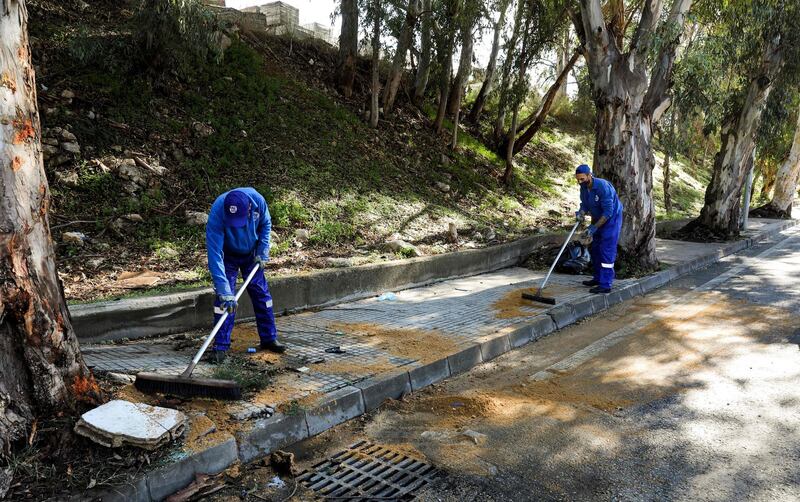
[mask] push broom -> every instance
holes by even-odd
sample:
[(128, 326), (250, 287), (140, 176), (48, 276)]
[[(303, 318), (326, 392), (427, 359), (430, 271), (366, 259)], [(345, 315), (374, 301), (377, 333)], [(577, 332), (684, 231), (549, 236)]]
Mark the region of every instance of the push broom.
[(535, 295), (528, 293), (522, 293), (522, 298), (525, 299), (547, 304), (552, 305), (556, 304), (555, 298), (551, 297), (541, 296), (542, 292), (549, 278), (565, 249), (567, 245), (571, 240), (574, 234), (581, 222), (576, 222), (569, 235), (565, 241), (537, 292)]
[[(226, 310), (222, 315), (184, 372), (180, 375), (165, 375), (149, 372), (138, 373), (134, 384), (137, 389), (146, 393), (161, 393), (179, 395), (189, 397), (206, 397), (224, 399), (240, 399), (242, 390), (237, 382), (229, 380), (198, 378), (192, 378), (191, 375), (196, 366), (229, 315)], [(234, 297), (237, 302), (259, 269), (259, 265), (257, 263), (246, 278)]]

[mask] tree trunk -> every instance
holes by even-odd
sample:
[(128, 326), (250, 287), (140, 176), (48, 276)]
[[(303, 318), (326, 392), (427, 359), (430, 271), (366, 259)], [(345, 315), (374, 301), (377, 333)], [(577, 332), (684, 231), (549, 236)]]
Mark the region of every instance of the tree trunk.
[[(530, 122), (525, 131), (515, 141), (512, 154), (516, 156), (527, 145), (541, 128), (560, 90), (562, 82), (565, 82), (569, 73), (581, 55), (580, 53), (576, 51), (546, 93), (537, 111), (529, 118), (524, 120), (523, 124)], [(504, 153), (508, 142), (503, 145), (503, 151)]]
[(344, 96), (348, 98), (352, 95), (354, 82), (356, 73), (356, 63), (358, 55), (358, 4), (357, 0), (341, 0), (341, 5), (342, 25), (339, 40), (339, 52), (337, 68), (337, 79), (340, 90)]
[(664, 207), (667, 214), (672, 213), (671, 184), (671, 179), (670, 162), (675, 150), (675, 124), (679, 116), (673, 109), (671, 113), (669, 128), (668, 126), (666, 141), (664, 141), (665, 147), (663, 170), (663, 179), (662, 183), (664, 198)]
[(421, 40), (421, 51), (415, 80), (413, 100), (414, 104), (418, 107), (422, 106), (429, 78), (431, 65), (432, 47), (431, 33), (433, 28), (432, 13), (432, 0), (423, 0), (422, 6), (421, 23), (421, 30), (420, 34)]
[(371, 94), (370, 121), (371, 128), (377, 128), (379, 119), (379, 104), (380, 82), (379, 70), (380, 58), (380, 39), (381, 9), (380, 0), (374, 0), (373, 6), (374, 12), (372, 46), (372, 71)]
[(41, 136), (34, 75), (27, 32), (27, 9), (23, 0), (0, 0), (0, 60), (3, 64), (0, 82), (0, 129), (2, 136), (0, 160), (0, 349), (3, 355), (0, 359), (0, 435), (3, 439), (5, 456), (9, 453), (10, 443), (24, 437), (29, 423), (38, 414), (70, 409), (89, 392), (97, 391), (97, 387), (82, 358), (58, 277), (48, 220), (49, 192), (42, 159)]
[(509, 3), (509, 0), (503, 0), (499, 6), (499, 16), (494, 28), (494, 33), (492, 47), (488, 64), (487, 65), (485, 77), (480, 90), (472, 107), (467, 120), (472, 123), (477, 124), (479, 121), (487, 98), (492, 89), (496, 68), (497, 58), (500, 48), (501, 35), (505, 24), (505, 18)]
[[(569, 72), (574, 65), (573, 61), (571, 65), (570, 62), (574, 57), (574, 51), (571, 44), (570, 30), (569, 25), (565, 31), (561, 46), (558, 52), (557, 57), (556, 74), (560, 76), (564, 72)], [(554, 101), (567, 97), (567, 79), (565, 78), (561, 80), (554, 97)]]
[(472, 67), (472, 61), (474, 45), (474, 36), (473, 32), (474, 22), (471, 22), (462, 27), (462, 44), (459, 64), (458, 69), (452, 83), (452, 87), (449, 96), (447, 112), (448, 116), (455, 116), (456, 112), (460, 107), (465, 88), (468, 83)]
[(512, 31), (512, 35), (506, 46), (505, 58), (502, 69), (501, 86), (497, 114), (495, 121), (492, 137), (494, 143), (498, 145), (503, 141), (506, 112), (507, 112), (511, 81), (511, 76), (513, 65), (514, 54), (520, 30), (521, 15), (523, 11), (521, 6), (517, 10), (514, 20), (514, 27)]
[(800, 113), (798, 113), (798, 117), (792, 145), (789, 155), (782, 164), (775, 177), (774, 193), (771, 201), (768, 204), (750, 212), (752, 216), (775, 217), (785, 219), (791, 218), (793, 202), (797, 194), (798, 182), (800, 182)]
[(619, 241), (620, 255), (619, 261), (626, 266), (641, 270), (652, 270), (658, 267), (655, 246), (655, 209), (652, 194), (652, 171), (655, 164), (652, 147), (652, 129), (670, 105), (669, 90), (676, 50), (691, 0), (674, 0), (666, 21), (667, 25), (675, 28), (673, 37), (662, 41), (660, 50), (654, 59), (652, 72), (648, 70), (650, 58), (648, 51), (661, 19), (662, 4), (660, 0), (644, 0), (639, 21), (631, 39), (629, 51), (624, 52), (619, 45), (622, 37), (608, 27), (599, 0), (580, 0), (580, 17), (573, 16), (578, 36), (585, 45), (584, 53), (592, 84), (596, 109), (594, 168), (597, 175), (608, 180), (615, 187), (624, 206), (622, 230)]
[(442, 35), (444, 39), (438, 51), (438, 60), (441, 73), (439, 91), (439, 104), (436, 117), (434, 123), (434, 127), (437, 134), (442, 132), (449, 96), (452, 71), (452, 58), (453, 50), (457, 29), (455, 24), (460, 7), (461, 0), (449, 0), (447, 8), (448, 12), (447, 20), (450, 23), (447, 28), (447, 32)]
[(397, 40), (397, 48), (384, 92), (383, 101), (384, 113), (389, 115), (394, 105), (404, 71), (408, 49), (412, 41), (414, 27), (416, 22), (419, 9), (418, 0), (409, 0), (405, 20)]
[(769, 198), (773, 190), (775, 185), (778, 168), (774, 163), (765, 159), (760, 161), (759, 171), (762, 177), (762, 186), (760, 196), (764, 199)]
[(743, 187), (747, 173), (748, 162), (755, 147), (755, 137), (765, 105), (774, 82), (784, 63), (780, 37), (775, 37), (766, 45), (759, 70), (749, 85), (747, 96), (741, 109), (727, 116), (722, 128), (721, 148), (715, 157), (712, 178), (705, 195), (705, 204), (699, 217), (691, 223), (687, 230), (702, 227), (713, 235), (722, 238), (729, 238), (739, 234), (740, 209)]

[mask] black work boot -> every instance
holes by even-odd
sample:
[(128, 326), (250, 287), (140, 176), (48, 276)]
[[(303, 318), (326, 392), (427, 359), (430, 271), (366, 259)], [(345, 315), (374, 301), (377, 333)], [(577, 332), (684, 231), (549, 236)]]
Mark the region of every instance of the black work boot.
[(226, 351), (218, 350), (212, 350), (206, 355), (205, 360), (207, 362), (214, 365), (222, 364), (226, 360), (227, 356)]
[(599, 282), (597, 280), (593, 279), (590, 280), (582, 281), (582, 284), (585, 286), (595, 286), (599, 285)]
[(260, 344), (260, 349), (265, 350), (271, 351), (271, 352), (280, 354), (286, 352), (286, 345), (280, 344), (277, 340), (267, 341), (269, 342), (262, 341)]

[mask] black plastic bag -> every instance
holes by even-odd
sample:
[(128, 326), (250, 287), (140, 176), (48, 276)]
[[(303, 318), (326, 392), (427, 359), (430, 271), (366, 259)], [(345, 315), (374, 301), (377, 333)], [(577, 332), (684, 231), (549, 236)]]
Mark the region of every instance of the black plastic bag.
[(556, 270), (561, 273), (580, 275), (590, 270), (591, 262), (590, 254), (588, 248), (580, 242), (576, 240), (569, 243), (556, 266)]

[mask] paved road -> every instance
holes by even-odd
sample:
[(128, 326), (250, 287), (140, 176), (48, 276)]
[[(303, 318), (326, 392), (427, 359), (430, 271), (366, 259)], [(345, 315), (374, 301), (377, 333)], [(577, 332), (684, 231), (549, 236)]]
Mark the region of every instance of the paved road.
[[(419, 494), (420, 500), (442, 501), (541, 500), (800, 500), (800, 231), (792, 230), (643, 298), (639, 298), (488, 363), (466, 374), (382, 409), (364, 420), (344, 425), (306, 442), (296, 450), (303, 466), (309, 466), (361, 438), (409, 451), (441, 468), (446, 474)], [(474, 440), (461, 435), (466, 430), (487, 435)]]

